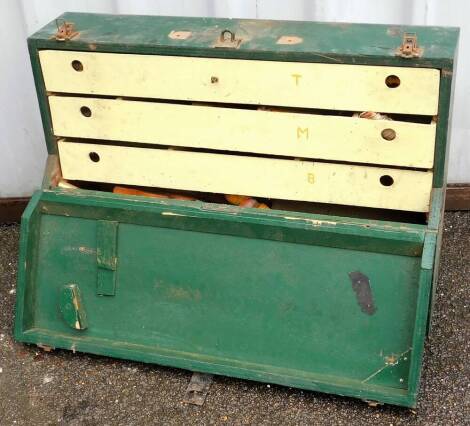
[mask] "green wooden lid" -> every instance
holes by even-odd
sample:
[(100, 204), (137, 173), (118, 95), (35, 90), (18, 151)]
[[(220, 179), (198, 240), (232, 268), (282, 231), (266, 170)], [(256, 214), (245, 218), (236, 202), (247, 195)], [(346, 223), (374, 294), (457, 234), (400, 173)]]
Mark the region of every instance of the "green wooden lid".
[[(123, 52), (158, 53), (165, 52), (178, 55), (274, 59), (273, 55), (283, 55), (284, 60), (317, 62), (398, 65), (445, 68), (451, 67), (458, 40), (459, 28), (421, 26), (408, 26), (287, 21), (153, 16), (92, 14), (84, 13), (65, 13), (58, 19), (73, 23), (79, 34), (71, 40), (65, 42), (57, 42), (53, 37), (57, 30), (56, 20), (50, 23), (30, 37), (30, 43), (37, 42), (42, 48), (55, 46), (60, 43), (62, 49)], [(404, 33), (413, 33), (417, 35), (418, 46), (423, 49), (421, 57), (404, 59), (396, 55), (396, 51), (402, 43)], [(242, 39), (238, 49), (215, 48), (222, 31), (227, 29), (235, 33), (235, 37)], [(296, 44), (277, 44), (281, 36), (298, 36), (302, 41)], [(173, 39), (168, 36), (172, 31), (188, 31), (192, 34), (186, 39)]]

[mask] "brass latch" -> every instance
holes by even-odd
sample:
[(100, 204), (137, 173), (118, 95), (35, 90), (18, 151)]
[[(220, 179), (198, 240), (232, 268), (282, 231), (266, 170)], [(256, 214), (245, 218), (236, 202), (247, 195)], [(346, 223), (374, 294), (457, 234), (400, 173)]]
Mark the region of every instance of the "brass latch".
[(228, 48), (237, 49), (239, 46), (242, 40), (241, 38), (236, 39), (238, 38), (235, 37), (235, 33), (227, 29), (222, 31), (217, 42), (214, 46), (214, 47), (219, 48)]
[(404, 33), (403, 38), (402, 44), (396, 51), (396, 56), (399, 56), (405, 58), (419, 57), (422, 55), (423, 49), (418, 47), (417, 37), (417, 33)]
[(75, 29), (74, 23), (70, 22), (66, 22), (65, 20), (61, 20), (57, 19), (56, 22), (57, 27), (57, 31), (54, 37), (57, 41), (66, 41), (71, 39), (78, 35), (78, 33)]

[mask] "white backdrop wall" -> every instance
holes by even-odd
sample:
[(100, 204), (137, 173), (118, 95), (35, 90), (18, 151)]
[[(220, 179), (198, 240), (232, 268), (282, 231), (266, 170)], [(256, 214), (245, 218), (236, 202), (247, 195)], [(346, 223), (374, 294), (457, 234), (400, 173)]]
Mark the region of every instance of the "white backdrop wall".
[(44, 139), (26, 44), (26, 37), (65, 11), (74, 11), (131, 14), (147, 14), (249, 18), (336, 21), (401, 24), (461, 26), (460, 53), (457, 73), (449, 170), (449, 183), (470, 183), (470, 55), (464, 53), (470, 50), (470, 2), (466, 0), (309, 0), (128, 0), (0, 0), (0, 197), (12, 197), (27, 196), (40, 186), (46, 155)]

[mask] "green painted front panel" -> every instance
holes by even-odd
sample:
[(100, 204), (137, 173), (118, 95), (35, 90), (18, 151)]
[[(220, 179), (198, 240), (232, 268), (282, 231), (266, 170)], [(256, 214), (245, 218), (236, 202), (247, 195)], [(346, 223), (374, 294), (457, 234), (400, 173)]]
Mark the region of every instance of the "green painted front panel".
[[(226, 360), (299, 370), (299, 374), (339, 383), (354, 381), (395, 388), (406, 388), (414, 323), (420, 258), (229, 236), (125, 224), (119, 224), (117, 248), (118, 263), (115, 296), (101, 296), (97, 294), (97, 274), (96, 249), (97, 221), (43, 214), (38, 247), (37, 274), (30, 291), (35, 292), (34, 323), (31, 328), (46, 330), (55, 334), (105, 339), (115, 345), (139, 344), (148, 346), (157, 353), (160, 347), (199, 358), (216, 357), (222, 365)], [(70, 328), (62, 318), (59, 308), (60, 287), (70, 283), (78, 284), (89, 325), (87, 330), (77, 331)], [(362, 313), (348, 275), (351, 271), (360, 271), (369, 277), (376, 309), (373, 315)], [(367, 380), (372, 375), (383, 368), (390, 356), (399, 358), (398, 364)]]

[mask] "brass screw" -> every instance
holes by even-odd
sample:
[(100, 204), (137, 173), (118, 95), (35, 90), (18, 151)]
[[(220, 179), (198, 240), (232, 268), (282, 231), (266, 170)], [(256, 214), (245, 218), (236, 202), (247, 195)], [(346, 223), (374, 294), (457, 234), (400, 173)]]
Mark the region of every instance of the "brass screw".
[(219, 77), (213, 76), (211, 78), (211, 83), (218, 83), (219, 79), (217, 78)]

